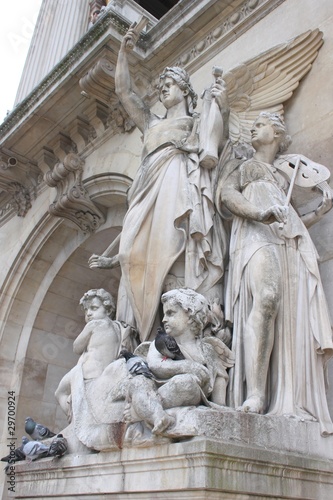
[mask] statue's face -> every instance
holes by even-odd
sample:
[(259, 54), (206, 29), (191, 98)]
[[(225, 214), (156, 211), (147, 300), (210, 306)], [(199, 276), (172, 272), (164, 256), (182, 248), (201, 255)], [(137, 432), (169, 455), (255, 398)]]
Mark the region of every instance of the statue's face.
[(162, 102), (166, 109), (168, 109), (177, 104), (185, 99), (185, 94), (180, 88), (176, 82), (170, 77), (166, 77), (161, 81), (160, 90), (160, 101)]
[(186, 331), (188, 330), (190, 321), (188, 313), (178, 305), (175, 305), (169, 302), (165, 302), (163, 306), (163, 310), (164, 314), (163, 320), (164, 328), (167, 334), (171, 335), (173, 337), (178, 337)]
[(277, 135), (275, 132), (275, 130), (267, 118), (263, 117), (259, 117), (252, 126), (251, 130), (251, 134), (252, 144), (255, 149), (261, 145), (271, 144), (277, 140)]
[(87, 305), (85, 309), (85, 318), (86, 322), (88, 322), (94, 320), (104, 319), (108, 317), (107, 311), (106, 310), (102, 302), (98, 297), (93, 297), (91, 301), (87, 303)]

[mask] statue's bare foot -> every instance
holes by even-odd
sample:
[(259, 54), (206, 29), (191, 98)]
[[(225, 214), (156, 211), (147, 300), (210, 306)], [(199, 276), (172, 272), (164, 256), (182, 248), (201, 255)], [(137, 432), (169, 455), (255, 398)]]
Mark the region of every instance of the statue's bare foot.
[(257, 396), (252, 396), (247, 399), (241, 406), (237, 408), (237, 411), (242, 411), (248, 413), (256, 413), (260, 414), (263, 413), (263, 402), (261, 398)]
[(171, 426), (175, 424), (175, 419), (171, 416), (170, 416), (166, 413), (165, 413), (160, 420), (157, 421), (152, 431), (153, 434), (162, 434), (167, 429)]

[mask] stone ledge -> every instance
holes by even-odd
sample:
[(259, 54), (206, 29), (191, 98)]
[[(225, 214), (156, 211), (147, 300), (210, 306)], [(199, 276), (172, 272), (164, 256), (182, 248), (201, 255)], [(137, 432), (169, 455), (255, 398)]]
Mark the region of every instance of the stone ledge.
[(333, 437), (322, 438), (319, 433), (319, 426), (315, 423), (298, 422), (283, 418), (243, 414), (234, 412), (219, 414), (211, 410), (197, 411), (201, 413), (203, 429), (214, 416), (218, 423), (213, 434), (219, 429), (219, 436), (209, 438), (201, 436), (185, 441), (144, 448), (126, 448), (117, 451), (82, 455), (71, 454), (59, 459), (45, 459), (29, 464), (16, 465), (16, 488), (15, 497), (29, 500), (35, 498), (53, 499), (58, 498), (72, 499), (81, 495), (85, 498), (97, 499), (107, 494), (108, 498), (127, 499), (152, 499), (169, 498), (186, 499), (224, 498), (228, 499), (281, 498), (312, 500), (330, 498), (333, 487), (333, 460), (328, 460)]

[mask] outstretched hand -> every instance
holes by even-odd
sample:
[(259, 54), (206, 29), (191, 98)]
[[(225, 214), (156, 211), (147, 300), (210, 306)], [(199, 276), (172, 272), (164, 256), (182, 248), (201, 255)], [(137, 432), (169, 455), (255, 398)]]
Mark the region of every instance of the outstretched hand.
[(100, 256), (96, 254), (94, 254), (88, 259), (88, 264), (91, 269), (96, 268), (98, 268), (111, 269), (118, 266), (119, 264), (118, 256), (113, 257), (111, 258), (103, 256)]

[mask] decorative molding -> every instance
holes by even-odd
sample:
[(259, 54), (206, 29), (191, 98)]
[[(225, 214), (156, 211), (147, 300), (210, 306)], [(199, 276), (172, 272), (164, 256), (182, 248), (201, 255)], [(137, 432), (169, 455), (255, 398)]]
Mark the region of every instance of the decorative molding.
[(2, 201), (0, 209), (0, 217), (7, 215), (11, 210), (20, 217), (24, 217), (31, 206), (32, 200), (36, 198), (37, 190), (37, 186), (42, 182), (42, 173), (38, 168), (22, 157), (18, 158), (11, 151), (2, 149), (0, 152), (0, 190), (6, 193)]
[[(230, 44), (230, 37), (235, 38), (235, 33), (240, 31), (240, 27), (244, 26), (242, 31), (246, 31), (245, 24), (250, 22), (254, 15), (257, 22), (269, 12), (285, 1), (286, 0), (275, 0), (273, 3), (272, 0), (248, 0), (225, 19), (224, 17), (220, 25), (216, 26), (207, 34), (195, 43), (195, 45), (181, 55), (174, 64), (186, 68), (193, 63), (198, 63), (203, 54), (215, 44), (224, 40), (228, 41)], [(218, 46), (220, 51), (221, 49), (220, 42)]]
[(135, 126), (134, 121), (130, 117), (121, 103), (117, 97), (115, 96), (111, 102), (110, 113), (108, 118), (108, 122), (107, 122), (115, 134), (120, 133), (130, 132)]
[(129, 23), (122, 19), (110, 10), (105, 10), (101, 18), (76, 44), (68, 53), (40, 83), (6, 118), (0, 126), (0, 138), (8, 131), (17, 124), (19, 120), (25, 116), (33, 106), (37, 103), (40, 98), (48, 92), (51, 86), (56, 84), (62, 77), (69, 73), (72, 67), (84, 56), (86, 52), (108, 29), (111, 25), (118, 32), (123, 35), (129, 27)]
[(44, 179), (48, 186), (57, 188), (57, 195), (55, 201), (49, 206), (49, 212), (55, 216), (69, 219), (85, 233), (90, 233), (95, 231), (105, 220), (104, 215), (90, 198), (88, 193), (84, 187), (82, 181), (83, 168), (84, 162), (76, 153), (70, 152), (64, 158), (62, 162), (56, 163), (53, 169), (45, 174)]
[(80, 79), (79, 84), (83, 92), (81, 93), (86, 97), (92, 96), (108, 104), (114, 95), (115, 89), (114, 83), (115, 71), (115, 67), (107, 58), (100, 58), (97, 62), (88, 72), (85, 76)]
[[(82, 59), (86, 53), (105, 33), (111, 27), (117, 31), (120, 35), (124, 35), (130, 23), (109, 7), (103, 10), (98, 20), (68, 53), (27, 97), (11, 112), (0, 126), (0, 138), (10, 131), (31, 110), (44, 95)], [(222, 42), (226, 45), (240, 33), (246, 30), (253, 24), (252, 20), (257, 21), (286, 0), (248, 0), (242, 4), (228, 17), (223, 19), (221, 25), (214, 28), (200, 40), (189, 50), (183, 53), (173, 64), (178, 64), (187, 68), (191, 65), (200, 64), (204, 53), (214, 45), (216, 52), (220, 50)], [(150, 32), (141, 34), (137, 44), (141, 52), (145, 52), (145, 59), (149, 61), (153, 53), (157, 52), (159, 48), (157, 35), (155, 33), (156, 42), (152, 45), (151, 40), (153, 32), (158, 32), (159, 23), (157, 23)], [(162, 40), (165, 46), (166, 40)]]
[[(104, 129), (111, 127), (113, 133), (122, 133), (127, 132), (133, 129), (135, 125), (120, 102), (115, 93), (114, 77), (115, 75), (115, 67), (107, 58), (101, 58), (88, 72), (79, 82), (83, 95), (88, 98), (94, 97), (98, 100), (90, 107), (90, 119), (94, 123), (96, 118), (103, 123)], [(109, 108), (105, 108), (102, 103), (106, 104)], [(91, 112), (94, 107), (95, 115)]]

